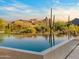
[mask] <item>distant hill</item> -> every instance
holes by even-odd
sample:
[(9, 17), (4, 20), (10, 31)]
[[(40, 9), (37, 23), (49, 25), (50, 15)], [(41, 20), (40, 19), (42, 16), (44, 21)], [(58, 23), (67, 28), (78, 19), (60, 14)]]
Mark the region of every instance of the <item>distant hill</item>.
[(75, 25), (79, 25), (79, 18), (76, 18), (72, 20), (71, 23)]

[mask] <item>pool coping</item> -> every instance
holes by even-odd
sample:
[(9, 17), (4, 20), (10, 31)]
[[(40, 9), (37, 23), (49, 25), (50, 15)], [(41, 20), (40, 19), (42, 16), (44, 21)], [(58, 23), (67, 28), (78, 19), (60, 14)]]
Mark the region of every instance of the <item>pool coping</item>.
[(43, 55), (47, 54), (49, 52), (53, 51), (58, 48), (64, 45), (73, 40), (75, 39), (69, 39), (71, 40), (66, 40), (63, 42), (62, 42), (59, 44), (49, 48), (48, 49), (41, 52)]
[(0, 48), (5, 49), (16, 51), (20, 52), (29, 53), (37, 55), (44, 55), (52, 51), (53, 51), (58, 48), (64, 45), (73, 40), (75, 39), (69, 39), (71, 40), (66, 40), (63, 42), (62, 42), (59, 44), (49, 48), (41, 52), (38, 52), (25, 50), (14, 48), (6, 47), (0, 46)]

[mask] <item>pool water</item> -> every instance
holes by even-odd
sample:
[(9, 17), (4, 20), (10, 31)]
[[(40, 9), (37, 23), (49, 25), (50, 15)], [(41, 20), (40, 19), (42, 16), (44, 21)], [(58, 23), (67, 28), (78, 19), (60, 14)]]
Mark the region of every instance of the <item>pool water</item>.
[[(66, 40), (68, 40), (68, 37), (67, 36), (59, 37), (54, 36), (56, 37), (51, 36), (47, 35), (49, 36), (41, 36), (43, 35), (39, 36), (40, 35), (33, 37), (17, 37), (12, 35), (8, 36), (7, 35), (1, 38), (0, 39), (0, 46), (2, 46), (6, 47), (19, 49), (26, 50), (30, 51), (41, 52), (56, 45), (57, 45)], [(0, 37), (1, 37), (1, 36), (0, 35)]]

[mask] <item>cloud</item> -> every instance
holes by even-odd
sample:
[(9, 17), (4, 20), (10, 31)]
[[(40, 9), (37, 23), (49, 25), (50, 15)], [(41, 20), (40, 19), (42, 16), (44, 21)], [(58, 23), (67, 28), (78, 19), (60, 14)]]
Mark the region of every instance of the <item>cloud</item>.
[[(45, 16), (47, 16), (48, 12), (48, 8), (39, 8), (41, 9), (34, 8), (34, 7), (27, 4), (22, 3), (15, 0), (16, 1), (12, 0), (10, 0), (14, 3), (11, 4), (11, 3), (4, 5), (6, 6), (0, 6), (1, 7), (0, 10), (1, 11), (6, 13), (4, 14), (8, 14), (6, 16), (9, 18), (24, 18), (22, 19), (29, 18), (41, 18)], [(6, 2), (6, 1), (5, 0), (5, 2)]]
[(79, 2), (78, 3), (77, 1), (76, 6), (79, 6)]
[(67, 21), (68, 20), (67, 17), (70, 16), (72, 20), (73, 19), (77, 17), (78, 19), (79, 17), (79, 8), (75, 6), (76, 7), (66, 8), (60, 7), (62, 8), (58, 7), (52, 10), (53, 14), (57, 15), (56, 16), (56, 19), (58, 20), (62, 20), (60, 19)]
[[(34, 7), (27, 4), (22, 3), (15, 0), (16, 1), (12, 0), (10, 0), (14, 3), (11, 4), (11, 2), (8, 6), (6, 3), (6, 6), (0, 6), (0, 11), (4, 11), (7, 15), (6, 17), (15, 19), (16, 17), (16, 19), (20, 18), (25, 19), (32, 18), (36, 17), (34, 18), (39, 18), (46, 17), (46, 16), (50, 17), (50, 10), (51, 9), (47, 7), (43, 7), (39, 9), (35, 8)], [(60, 0), (52, 0), (54, 4), (51, 4), (51, 6), (49, 6), (53, 8), (53, 16), (55, 13), (57, 21), (59, 19), (65, 19), (63, 20), (67, 19), (68, 15), (70, 15), (72, 19), (76, 17), (79, 17), (79, 10), (78, 6), (79, 8), (79, 3), (77, 3), (77, 5), (70, 7), (71, 6), (67, 6), (67, 8), (62, 6)], [(0, 0), (0, 1), (4, 1), (5, 0)], [(9, 13), (9, 11), (10, 11), (10, 12)]]
[(17, 9), (14, 7), (4, 7), (5, 10), (11, 11), (15, 11)]
[(53, 1), (58, 4), (62, 3), (58, 0)]
[(57, 5), (61, 4), (60, 0), (52, 0), (52, 5)]
[(3, 10), (7, 12), (10, 11), (13, 13), (13, 12), (20, 13), (28, 13), (33, 12), (32, 9), (33, 11), (32, 7), (26, 4), (21, 3), (16, 1), (15, 2), (13, 1), (15, 3), (8, 5), (4, 6), (0, 6), (0, 10)]

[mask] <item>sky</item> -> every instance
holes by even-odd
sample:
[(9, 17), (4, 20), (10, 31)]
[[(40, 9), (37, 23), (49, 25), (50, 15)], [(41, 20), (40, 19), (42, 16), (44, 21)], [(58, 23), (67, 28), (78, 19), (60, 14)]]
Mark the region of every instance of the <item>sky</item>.
[(48, 17), (50, 17), (50, 10), (52, 7), (52, 11), (53, 13), (51, 14), (55, 15), (57, 20), (67, 20), (67, 17), (70, 16), (71, 16), (71, 19), (73, 19), (77, 17), (78, 19), (79, 17), (79, 0), (0, 0), (0, 18), (5, 18), (7, 20), (15, 20), (22, 19), (26, 20), (30, 19), (35, 18), (41, 19), (47, 16)]

